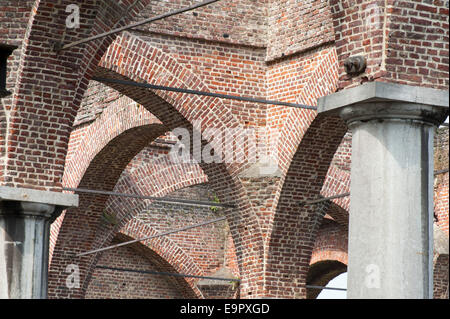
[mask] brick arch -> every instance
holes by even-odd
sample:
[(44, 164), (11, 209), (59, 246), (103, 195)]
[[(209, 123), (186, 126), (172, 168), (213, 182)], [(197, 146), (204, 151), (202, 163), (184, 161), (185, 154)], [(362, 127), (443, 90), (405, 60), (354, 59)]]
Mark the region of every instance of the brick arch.
[[(126, 32), (113, 42), (99, 63), (96, 76), (123, 79), (159, 85), (193, 89), (207, 92), (211, 91), (205, 82), (202, 75), (195, 73), (177, 61), (177, 59), (132, 34)], [(197, 122), (201, 123), (201, 128), (213, 127), (217, 129), (235, 128), (239, 127), (239, 122), (235, 117), (229, 104), (218, 98), (155, 90), (140, 89), (114, 84), (107, 84), (137, 101), (144, 102), (151, 96), (156, 96), (170, 104), (170, 107), (162, 109), (153, 106), (148, 110), (170, 128), (186, 127)], [(230, 165), (224, 163), (231, 175), (237, 175), (251, 165)], [(236, 157), (242, 158), (244, 162), (249, 153), (256, 151), (256, 146), (251, 145), (246, 151), (239, 148), (235, 149)], [(208, 136), (205, 132), (203, 138), (214, 147), (218, 146), (216, 141), (212, 141), (213, 136)], [(139, 103), (145, 105), (149, 103)]]
[(63, 0), (56, 3), (50, 0), (41, 0), (34, 3), (23, 42), (22, 55), (17, 74), (16, 86), (8, 118), (8, 131), (6, 143), (5, 165), (0, 181), (4, 186), (33, 188), (60, 192), (64, 167), (64, 160), (66, 155), (71, 127), (94, 67), (115, 36), (111, 36), (60, 52), (52, 51), (52, 40), (68, 43), (127, 24), (150, 0), (142, 0), (131, 5), (127, 2), (106, 2), (78, 1), (77, 4), (80, 8), (80, 28), (66, 29), (66, 9), (73, 1)]
[[(132, 170), (125, 170), (113, 190), (117, 192), (140, 194), (147, 196), (164, 196), (179, 189), (206, 182), (207, 178), (197, 164), (173, 164), (170, 157), (168, 155), (146, 163)], [(119, 233), (135, 238), (140, 238), (158, 233), (157, 229), (144, 224), (133, 217), (146, 208), (151, 201), (129, 198), (109, 197), (104, 210), (105, 214), (112, 215), (118, 220), (117, 225), (110, 227), (103, 227), (97, 233), (92, 247), (97, 248), (105, 246)], [(182, 273), (203, 276), (208, 274), (198, 267), (194, 259), (173, 241), (165, 237), (146, 241), (145, 245), (171, 265), (177, 272)], [(92, 275), (95, 270), (95, 266), (101, 256), (99, 255), (91, 264), (85, 277), (85, 282), (81, 285), (87, 289), (92, 279)], [(204, 297), (195, 285), (196, 280), (187, 278), (186, 281), (196, 294), (199, 299)]]
[[(311, 124), (304, 136), (291, 162), (282, 187), (275, 215), (267, 254), (266, 279), (268, 283), (272, 280), (277, 280), (283, 284), (278, 284), (282, 289), (268, 284), (267, 289), (269, 296), (278, 297), (297, 298), (306, 296), (305, 284), (310, 260), (319, 226), (326, 211), (327, 203), (300, 206), (298, 202), (319, 197), (331, 161), (347, 129), (343, 121), (338, 118), (318, 115)], [(279, 263), (279, 258), (283, 258), (283, 263)]]
[[(142, 107), (137, 107), (134, 101), (128, 99), (121, 102), (123, 103), (116, 103), (104, 110), (100, 117), (87, 128), (82, 127), (81, 129), (74, 130), (71, 135), (71, 140), (68, 151), (63, 179), (63, 187), (76, 188), (80, 185), (81, 181), (93, 159), (107, 146), (109, 142), (130, 130), (145, 126), (149, 127), (155, 125), (163, 129), (162, 123), (153, 116)], [(61, 214), (51, 226), (50, 247), (50, 264), (51, 262), (54, 248), (58, 237), (59, 231), (64, 219), (65, 213)]]
[[(296, 204), (300, 201), (318, 198), (327, 192), (339, 190), (331, 183), (325, 184), (325, 179), (328, 174), (328, 182), (337, 174), (330, 166), (333, 157), (347, 129), (344, 123), (339, 118), (329, 118), (319, 115), (315, 111), (292, 109), (288, 114), (281, 130), (278, 144), (279, 166), (284, 174), (280, 182), (280, 186), (276, 192), (275, 211), (272, 230), (266, 252), (267, 260), (267, 290), (269, 296), (292, 298), (307, 296), (304, 287), (310, 259), (317, 231), (323, 216), (327, 211), (342, 223), (346, 223), (347, 215), (346, 210), (339, 206), (342, 200), (336, 200), (316, 205), (300, 207)], [(338, 81), (338, 56), (334, 47), (323, 47), (309, 57), (313, 61), (314, 69), (310, 71), (309, 78), (297, 96), (297, 103), (315, 105), (319, 97), (332, 93), (337, 89)], [(294, 267), (277, 265), (276, 256), (282, 256), (287, 254)], [(270, 286), (270, 282), (282, 277), (289, 289), (282, 290)], [(280, 243), (287, 240), (289, 244), (284, 247)], [(298, 245), (302, 249), (295, 249)]]
[[(298, 84), (300, 88), (298, 94), (295, 95), (296, 100), (291, 102), (310, 105), (315, 105), (320, 97), (335, 92), (337, 85), (337, 57), (334, 47), (328, 46), (319, 48), (313, 52), (308, 54), (303, 60), (308, 62), (305, 67), (307, 70), (304, 76), (308, 78), (302, 85)], [(310, 127), (317, 117), (317, 112), (313, 110), (292, 108), (285, 110), (286, 117), (280, 130), (277, 143), (277, 151), (278, 165), (282, 173), (282, 176), (274, 193), (273, 210), (276, 210), (286, 178), (295, 154), (300, 146), (302, 140)], [(273, 224), (275, 214), (267, 223)], [(293, 80), (299, 81), (297, 78)]]
[(347, 228), (334, 221), (325, 218), (318, 231), (310, 261), (310, 265), (323, 261), (330, 260), (334, 260), (346, 265), (348, 264), (348, 237)]
[[(66, 265), (75, 262), (79, 264), (82, 282), (93, 260), (92, 255), (73, 260), (73, 254), (79, 253), (88, 250), (94, 241), (99, 224), (108, 196), (100, 195), (80, 194), (80, 203), (78, 208), (66, 211), (59, 231), (58, 238), (53, 252), (52, 261), (49, 273), (49, 296), (56, 297), (81, 297), (80, 291), (69, 291), (64, 288), (64, 273)], [(91, 160), (78, 185), (79, 188), (94, 189), (112, 191), (124, 169), (137, 153), (154, 139), (166, 132), (166, 127), (157, 123), (128, 128), (112, 138)], [(78, 155), (82, 157), (84, 153)]]
[(68, 154), (64, 174), (63, 183), (65, 187), (77, 187), (94, 159), (110, 142), (124, 133), (130, 130), (145, 126), (150, 126), (159, 127), (158, 131), (167, 132), (167, 128), (155, 117), (144, 108), (138, 105), (129, 98), (109, 106), (87, 129), (83, 128), (72, 132), (70, 148)]
[[(296, 103), (311, 105), (315, 105), (318, 98), (334, 92), (337, 86), (337, 58), (335, 49), (331, 47), (327, 47), (307, 58), (315, 67), (309, 72), (307, 81), (303, 86), (296, 98)], [(293, 157), (303, 137), (306, 133), (309, 127), (317, 115), (316, 111), (304, 109), (297, 109), (291, 108), (288, 114), (281, 130), (278, 144), (279, 164), (280, 168), (286, 174)]]
[[(333, 279), (347, 271), (347, 266), (339, 261), (333, 260), (323, 260), (310, 265), (310, 269), (308, 275), (307, 284), (317, 286), (325, 286)], [(306, 299), (316, 299), (323, 289), (317, 288), (307, 288)]]
[[(132, 170), (124, 171), (114, 190), (118, 192), (129, 193), (136, 193), (148, 196), (165, 196), (179, 189), (207, 182), (207, 177), (197, 164), (181, 164), (173, 165), (171, 156), (167, 155), (144, 164)], [(105, 208), (105, 214), (114, 215), (118, 222), (114, 227), (106, 227), (97, 233), (94, 247), (102, 247), (108, 244), (118, 232), (134, 238), (144, 237), (158, 233), (157, 229), (144, 224), (133, 217), (146, 208), (152, 201), (128, 198), (110, 197)], [(194, 259), (173, 241), (165, 237), (145, 241), (145, 245), (159, 255), (174, 268), (177, 272), (182, 273), (202, 276), (209, 275), (199, 267)], [(199, 299), (204, 297), (195, 284), (197, 280), (187, 278), (186, 280)], [(84, 284), (88, 288), (97, 260), (92, 263)]]
[[(247, 199), (245, 191), (237, 175), (245, 169), (246, 165), (219, 163), (207, 164), (201, 161), (200, 166), (209, 179), (211, 186), (221, 201), (236, 204), (237, 209), (227, 210), (227, 218), (233, 238), (236, 244), (240, 270), (242, 277), (241, 296), (262, 296), (263, 246), (260, 224), (251, 204)], [(209, 91), (206, 85), (202, 84), (202, 79), (191, 71), (180, 64), (169, 55), (151, 46), (140, 39), (125, 32), (121, 37), (118, 37), (100, 63), (96, 75), (106, 77), (148, 82), (154, 84), (170, 86), (194, 88), (200, 90)], [(213, 126), (218, 129), (233, 128), (240, 126), (230, 109), (217, 98), (186, 95), (171, 92), (151, 91), (146, 89), (116, 84), (107, 84), (113, 88), (131, 98), (148, 109), (153, 114), (170, 130), (176, 128), (186, 128), (192, 133), (194, 121), (200, 120), (203, 128)], [(253, 151), (252, 148), (247, 151), (237, 147), (237, 155), (243, 158)], [(155, 104), (148, 101), (158, 99), (167, 103), (168, 107), (161, 103)], [(213, 136), (203, 136), (202, 142), (204, 146)], [(213, 148), (217, 146), (212, 143)]]
[(174, 164), (172, 155), (169, 154), (165, 156), (145, 163), (132, 171), (125, 171), (116, 186), (116, 190), (126, 193), (133, 187), (142, 194), (148, 194), (145, 196), (162, 196), (183, 188), (199, 184), (208, 182), (208, 178), (204, 173), (198, 164), (192, 163), (184, 163)]
[[(184, 164), (174, 165), (168, 154), (166, 156), (146, 163), (133, 170), (125, 170), (115, 186), (114, 191), (123, 193), (138, 194), (149, 196), (162, 197), (174, 191), (204, 182), (207, 182), (207, 178), (196, 164)], [(133, 218), (148, 206), (152, 201), (132, 198), (109, 197), (104, 207), (104, 213), (117, 219), (117, 225), (99, 227), (92, 245), (93, 249), (107, 246), (119, 232), (136, 238), (151, 235), (157, 233), (156, 229), (144, 224)], [(192, 274), (200, 274), (201, 270), (189, 256), (171, 240), (164, 237), (154, 240), (146, 241), (145, 245), (149, 247), (171, 264), (177, 271)], [(100, 256), (95, 256), (86, 272), (84, 287), (88, 286), (95, 266)], [(194, 290), (193, 281), (188, 280)]]
[[(347, 228), (332, 220), (324, 218), (317, 235), (310, 261), (310, 266), (307, 278), (307, 284), (321, 286), (326, 286), (330, 280), (347, 271), (348, 259), (348, 237)], [(322, 290), (320, 289), (308, 288), (306, 295), (307, 299), (316, 299)]]

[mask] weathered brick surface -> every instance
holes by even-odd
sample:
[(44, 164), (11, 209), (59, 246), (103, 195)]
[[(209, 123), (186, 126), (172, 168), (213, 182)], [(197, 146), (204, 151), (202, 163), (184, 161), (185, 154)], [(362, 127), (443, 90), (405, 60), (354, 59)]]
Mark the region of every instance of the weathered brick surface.
[(390, 18), (387, 27), (389, 31), (387, 43), (385, 64), (387, 73), (382, 80), (405, 84), (431, 87), (448, 90), (449, 82), (448, 76), (449, 66), (449, 24), (448, 20), (449, 10), (449, 1), (440, 0), (436, 1), (408, 0), (400, 1), (388, 1), (388, 13)]
[[(311, 125), (304, 137), (292, 161), (284, 182), (275, 216), (267, 259), (267, 272), (271, 275), (266, 277), (268, 294), (272, 296), (283, 297), (294, 297), (298, 298), (305, 297), (306, 292), (305, 285), (309, 266), (309, 262), (321, 221), (326, 212), (326, 204), (300, 206), (298, 202), (315, 198), (319, 196), (329, 165), (340, 142), (347, 129), (343, 122), (339, 119), (330, 117), (317, 117)], [(315, 159), (311, 159), (310, 154), (316, 154)]]
[[(310, 49), (329, 42), (334, 41), (334, 32), (330, 9), (328, 5), (328, 1), (320, 0), (309, 0), (305, 1), (289, 0), (272, 0), (268, 2), (268, 39), (267, 60), (272, 60)], [(284, 41), (279, 41), (280, 37)]]
[(449, 265), (449, 254), (441, 254), (438, 258), (434, 266), (434, 278), (433, 276), (434, 287), (433, 294), (435, 299), (449, 299), (449, 273), (448, 269)]

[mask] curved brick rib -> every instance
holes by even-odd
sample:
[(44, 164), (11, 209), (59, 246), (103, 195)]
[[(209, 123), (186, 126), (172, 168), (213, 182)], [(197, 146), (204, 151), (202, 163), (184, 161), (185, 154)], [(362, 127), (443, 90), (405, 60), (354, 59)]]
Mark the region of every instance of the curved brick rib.
[[(239, 164), (216, 163), (208, 164), (201, 161), (200, 165), (219, 199), (223, 202), (234, 203), (238, 208), (227, 213), (227, 217), (231, 232), (237, 248), (236, 252), (238, 257), (241, 275), (243, 279), (241, 294), (245, 296), (248, 290), (253, 296), (262, 295), (261, 288), (263, 248), (262, 237), (259, 223), (240, 181), (237, 176), (246, 166)], [(159, 85), (186, 87), (208, 90), (202, 83), (200, 78), (183, 66), (178, 64), (175, 59), (155, 48), (150, 46), (140, 39), (126, 33), (115, 41), (111, 47), (111, 54), (106, 54), (100, 64), (97, 74), (99, 76), (126, 79), (137, 81), (143, 80)], [(240, 124), (235, 120), (230, 109), (217, 98), (191, 96), (170, 92), (159, 92), (153, 93), (147, 89), (111, 84), (110, 86), (134, 100), (145, 107), (170, 129), (182, 127), (192, 132), (193, 121), (201, 120), (202, 126), (206, 127), (213, 126), (219, 129), (236, 127)], [(241, 148), (235, 148), (240, 158), (245, 158), (247, 152), (251, 153), (251, 149), (246, 152)], [(170, 104), (169, 106), (158, 103), (152, 103), (155, 97)], [(245, 270), (242, 265), (250, 265)], [(204, 146), (207, 140), (202, 140)]]
[[(317, 116), (304, 136), (296, 153), (290, 165), (281, 193), (274, 220), (273, 230), (270, 239), (267, 256), (266, 277), (266, 288), (269, 296), (291, 298), (305, 296), (306, 291), (304, 287), (309, 267), (309, 263), (314, 245), (316, 235), (326, 209), (327, 204), (299, 206), (298, 202), (319, 197), (329, 166), (337, 148), (347, 130), (346, 126), (339, 118)], [(281, 264), (278, 258), (282, 258), (283, 262)]]
[[(157, 85), (193, 89), (207, 92), (211, 91), (201, 75), (193, 72), (182, 64), (174, 57), (140, 38), (128, 33), (123, 33), (110, 47), (100, 62), (96, 73), (98, 77), (123, 79), (149, 83)], [(215, 128), (225, 133), (225, 129), (242, 127), (234, 114), (233, 104), (217, 98), (172, 92), (144, 89), (109, 83), (108, 85), (129, 96), (148, 108), (150, 112), (162, 121), (168, 127), (172, 128), (186, 127), (201, 123), (202, 128)], [(246, 158), (256, 151), (255, 145), (250, 145), (248, 150), (238, 147), (234, 148), (234, 158), (239, 158), (243, 164), (225, 166), (232, 176), (237, 175), (251, 165), (247, 163)], [(151, 93), (168, 102), (172, 107), (163, 109), (144, 103)], [(203, 136), (206, 142), (210, 142), (216, 148), (214, 136)], [(225, 139), (221, 144), (221, 148), (226, 149)], [(240, 136), (235, 136), (236, 140)], [(244, 130), (241, 134), (245, 134)]]
[[(70, 291), (64, 290), (64, 271), (71, 254), (82, 252), (90, 248), (95, 239), (96, 229), (99, 225), (108, 196), (94, 196), (80, 193), (80, 203), (78, 208), (66, 212), (58, 236), (52, 259), (49, 275), (49, 295), (55, 297), (71, 296), (81, 297), (80, 291)], [(167, 130), (160, 124), (150, 124), (129, 129), (113, 139), (93, 158), (78, 186), (82, 188), (106, 190), (112, 191), (122, 172), (135, 155), (152, 140), (162, 135)], [(83, 282), (92, 261), (92, 255), (78, 260), (71, 260), (79, 265), (81, 272), (81, 282)]]
[(347, 265), (348, 261), (348, 257), (347, 253), (348, 249), (348, 236), (346, 228), (330, 220), (324, 220), (318, 232), (309, 264), (314, 264), (318, 262), (330, 260), (338, 261), (343, 264)]
[[(319, 97), (329, 94), (335, 91), (337, 84), (337, 59), (336, 52), (333, 47), (327, 46), (322, 46), (311, 52), (307, 52), (299, 58), (291, 58), (271, 67), (269, 71), (272, 77), (269, 82), (269, 91), (270, 97), (293, 101), (310, 105), (315, 105)], [(273, 107), (268, 111), (268, 115), (273, 118), (272, 122), (267, 123), (272, 126), (280, 127), (277, 145), (278, 165), (283, 174), (277, 188), (273, 193), (273, 202), (272, 211), (275, 211), (280, 199), (280, 194), (295, 153), (298, 149), (309, 127), (317, 115), (316, 111), (292, 109), (284, 110), (277, 107)], [(287, 77), (291, 80), (289, 90), (281, 86), (286, 82), (277, 79)], [(273, 213), (266, 223), (270, 229), (273, 224), (274, 213)], [(299, 75), (297, 70), (301, 70)]]
[[(112, 140), (127, 131), (140, 126), (161, 125), (161, 122), (144, 109), (143, 107), (137, 108), (132, 100), (126, 98), (119, 101), (104, 111), (102, 115), (93, 123), (89, 126), (83, 126), (73, 131), (71, 135), (71, 141), (67, 156), (63, 181), (65, 187), (78, 187), (91, 162), (98, 153)], [(52, 224), (51, 230), (50, 243), (50, 264), (53, 256), (53, 252), (61, 225), (64, 218), (64, 213)], [(126, 165), (127, 163), (121, 164)]]
[[(275, 80), (280, 68), (285, 72), (279, 73), (285, 77), (286, 70), (291, 71), (292, 81), (291, 86), (294, 82), (298, 87), (293, 87), (287, 92), (282, 89), (283, 96), (286, 96), (297, 103), (302, 103), (310, 105), (315, 105), (319, 97), (332, 93), (336, 90), (337, 82), (337, 57), (334, 48), (327, 47), (317, 49), (317, 52), (309, 53), (300, 59), (286, 62), (270, 71), (275, 76), (273, 87), (269, 88), (269, 92), (273, 89), (276, 93), (281, 89)], [(280, 169), (285, 173), (288, 171), (290, 163), (301, 141), (309, 126), (316, 116), (317, 112), (308, 110), (288, 109), (282, 122), (278, 144), (278, 153), (280, 157)], [(295, 72), (298, 68), (302, 71), (300, 76)], [(279, 112), (278, 108), (274, 108), (273, 112)]]

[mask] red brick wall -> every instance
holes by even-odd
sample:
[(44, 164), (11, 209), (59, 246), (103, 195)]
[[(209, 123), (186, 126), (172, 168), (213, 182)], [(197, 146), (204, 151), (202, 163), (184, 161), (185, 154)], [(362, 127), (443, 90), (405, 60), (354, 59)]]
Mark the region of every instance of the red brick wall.
[(327, 219), (324, 219), (321, 226), (316, 239), (310, 262), (312, 264), (322, 261), (331, 260), (340, 262), (347, 265), (348, 261), (348, 232), (347, 228)]
[[(348, 228), (328, 218), (324, 218), (322, 222), (318, 233), (316, 239), (315, 245), (311, 256), (310, 265), (307, 278), (307, 285), (326, 286), (329, 282), (337, 276), (347, 271), (348, 257)], [(315, 300), (322, 290), (313, 288), (307, 288), (306, 298)], [(329, 213), (330, 207), (328, 210), (328, 215)]]
[[(233, 45), (217, 42), (213, 42), (196, 39), (188, 39), (162, 35), (145, 36), (138, 33), (133, 33), (149, 46), (157, 48), (172, 58), (178, 63), (189, 70), (202, 81), (203, 88), (193, 84), (189, 88), (225, 94), (264, 98), (266, 94), (265, 78), (266, 74), (266, 67), (264, 62), (265, 50), (261, 48), (256, 48), (239, 45)], [(265, 126), (267, 120), (265, 112), (267, 105), (229, 100), (220, 100), (221, 104), (230, 109), (234, 117), (245, 127), (256, 127)], [(149, 84), (161, 81), (161, 77), (167, 77), (168, 73), (156, 74), (150, 79)], [(179, 85), (185, 86), (186, 84), (179, 83)]]
[[(7, 63), (7, 70), (6, 89), (11, 92), (16, 91), (16, 82), (18, 78), (18, 73), (19, 65), (23, 48), (23, 39), (25, 36), (33, 5), (35, 1), (31, 0), (18, 3), (18, 1), (4, 1), (0, 2), (0, 44), (4, 44), (18, 47), (10, 56)], [(4, 181), (5, 177), (6, 163), (5, 163), (7, 136), (8, 132), (9, 118), (8, 114), (11, 110), (13, 101), (12, 95), (0, 99), (0, 184)], [(24, 157), (20, 158), (23, 162)]]
[[(168, 34), (183, 38), (191, 38), (204, 39), (212, 41), (263, 47), (266, 42), (265, 31), (267, 27), (266, 17), (267, 13), (267, 8), (266, 4), (269, 0), (229, 0), (225, 2), (220, 1), (199, 9), (139, 27), (138, 29), (146, 33)], [(182, 0), (166, 2), (152, 0), (146, 8), (142, 10), (135, 20), (140, 21), (147, 18), (192, 5), (193, 1)]]
[(447, 173), (437, 177), (436, 182), (437, 184), (435, 188), (435, 217), (440, 228), (448, 234), (449, 234), (449, 218), (448, 214), (449, 208), (449, 173)]
[(334, 33), (330, 10), (327, 1), (319, 0), (295, 1), (297, 0), (268, 0), (268, 13), (267, 60), (269, 61), (303, 51), (308, 50), (323, 44), (334, 41)]
[[(336, 38), (335, 46), (339, 57), (340, 73), (343, 86), (375, 79), (443, 88), (448, 88), (448, 28), (446, 1), (435, 1), (432, 6), (416, 1), (349, 0), (345, 1), (312, 1), (299, 3), (292, 1), (259, 1), (237, 0), (226, 5), (220, 2), (192, 12), (147, 26), (137, 33), (145, 37), (148, 29), (152, 38), (157, 38), (162, 49), (176, 51), (183, 47), (203, 47), (193, 54), (185, 54), (184, 58), (192, 66), (196, 65), (203, 69), (203, 75), (209, 72), (210, 80), (205, 77), (205, 83), (212, 89), (221, 87), (215, 83), (218, 74), (230, 74), (230, 78), (224, 77), (220, 83), (236, 81), (235, 92), (241, 94), (264, 93), (264, 61), (273, 57), (285, 57), (330, 43)], [(10, 122), (13, 134), (7, 139), (11, 149), (7, 172), (1, 176), (10, 185), (25, 185), (32, 187), (57, 189), (62, 177), (62, 168), (69, 129), (88, 83), (95, 60), (99, 58), (109, 40), (102, 46), (96, 41), (84, 46), (86, 50), (78, 48), (58, 56), (41, 56), (42, 47), (48, 48), (47, 38), (52, 29), (64, 30), (65, 2), (57, 6), (42, 0), (32, 23), (38, 28), (31, 28), (26, 36), (28, 45), (25, 57), (31, 63), (22, 63), (20, 82), (16, 88), (21, 90), (16, 103), (21, 115)], [(139, 19), (173, 8), (154, 1), (143, 1), (131, 9), (128, 16), (123, 13), (127, 8), (114, 5), (98, 8), (87, 3), (81, 5), (82, 23), (80, 30), (68, 30), (63, 41), (68, 42), (108, 28), (103, 21), (113, 24), (120, 18)], [(36, 111), (31, 104), (44, 102), (50, 108), (46, 111), (42, 110), (41, 122), (45, 123), (51, 117), (53, 123), (62, 114), (70, 114), (65, 123), (62, 119), (58, 127), (50, 125), (50, 132), (37, 134), (42, 140), (55, 133), (60, 136), (60, 142), (49, 142), (47, 146), (41, 146), (43, 152), (61, 154), (58, 160), (49, 158), (35, 167), (31, 165), (36, 159), (28, 149), (34, 140), (26, 136), (14, 137), (22, 121), (21, 116)], [(354, 80), (343, 79), (342, 63), (345, 57), (359, 53), (368, 54), (369, 67), (366, 73)], [(260, 125), (265, 122), (265, 107), (236, 104), (232, 109), (243, 123)], [(36, 88), (45, 87), (49, 82), (62, 80), (65, 86), (47, 96), (37, 97)], [(33, 86), (33, 102), (27, 104), (24, 99), (31, 91), (22, 87), (28, 85)], [(67, 108), (60, 109), (50, 101), (68, 102)], [(170, 4), (178, 8), (191, 3), (186, 0)], [(28, 167), (19, 173), (16, 169), (22, 169), (24, 162), (16, 158), (27, 158)], [(234, 55), (222, 54), (224, 48), (241, 52)], [(45, 58), (52, 66), (43, 66), (35, 62)], [(255, 72), (255, 79), (246, 84), (246, 79), (251, 72)], [(219, 57), (225, 58), (223, 64), (231, 64), (224, 68), (220, 67)], [(36, 68), (48, 77), (41, 81)], [(17, 19), (24, 21), (24, 11), (17, 14)], [(231, 37), (223, 39), (224, 31), (230, 31)], [(32, 121), (33, 115), (26, 115), (23, 121)], [(76, 66), (82, 66), (79, 74), (73, 71)], [(188, 43), (192, 34), (198, 40)], [(17, 142), (20, 138), (24, 142), (19, 149)], [(31, 129), (38, 131), (38, 124)], [(124, 19), (119, 24), (126, 23)]]
[[(104, 205), (104, 209), (91, 204), (105, 199), (82, 195), (91, 205), (87, 210), (92, 214), (100, 212), (112, 216), (119, 222), (117, 227), (109, 227), (100, 216), (96, 219), (91, 218), (88, 226), (86, 217), (81, 219), (62, 217), (52, 226), (52, 247), (56, 247), (51, 266), (51, 283), (50, 296), (61, 297), (68, 293), (54, 288), (58, 281), (64, 278), (64, 270), (68, 261), (64, 257), (68, 250), (84, 250), (107, 245), (120, 228), (132, 217), (137, 221), (150, 225), (154, 233), (200, 222), (214, 217), (216, 213), (208, 208), (198, 210), (175, 205), (141, 206), (146, 202), (111, 197)], [(95, 163), (98, 153), (102, 147), (108, 148), (108, 142), (113, 142), (121, 132), (125, 136), (134, 125), (142, 127), (155, 120), (149, 113), (137, 107), (127, 98), (119, 98), (102, 112), (94, 122), (81, 124), (73, 136), (73, 149), (68, 152), (67, 183), (76, 187), (83, 173), (93, 169), (85, 165)], [(175, 165), (167, 159), (168, 147), (157, 143), (143, 149), (134, 157), (118, 180), (114, 191), (126, 193), (137, 193), (151, 195), (163, 195), (191, 184), (205, 182), (206, 177), (197, 166), (191, 164)], [(224, 264), (230, 263), (225, 258), (225, 250), (234, 268), (233, 272), (238, 274), (235, 255), (229, 245), (225, 246), (225, 238), (230, 235), (226, 229), (217, 226), (220, 224), (166, 237), (165, 240), (170, 241), (170, 245), (160, 245), (155, 251), (161, 254), (180, 272), (201, 275), (209, 275)], [(196, 194), (197, 199), (212, 200), (213, 196), (203, 187), (201, 193), (185, 190), (173, 197), (192, 197)], [(92, 260), (88, 262), (81, 261), (83, 274), (82, 278), (83, 286), (87, 284), (97, 261)], [(137, 238), (150, 234), (125, 227), (125, 234)], [(190, 259), (196, 266), (192, 268), (183, 268), (186, 263), (186, 251)], [(87, 237), (89, 227), (96, 237)], [(116, 155), (111, 154), (112, 158), (118, 159)], [(98, 145), (92, 144), (93, 140), (97, 141)], [(83, 292), (77, 296), (85, 296)], [(111, 175), (111, 169), (107, 170)], [(109, 132), (110, 134), (99, 134)]]
[[(333, 0), (330, 3), (333, 19), (336, 38), (336, 47), (339, 58), (339, 66), (340, 88), (348, 87), (375, 80), (430, 87), (441, 89), (448, 89), (448, 58), (449, 42), (448, 8), (445, 1), (435, 1), (431, 4), (418, 0), (409, 1), (397, 0), (347, 0), (343, 1)], [(363, 55), (367, 60), (367, 69), (363, 74), (354, 77), (346, 76), (343, 65), (345, 60), (350, 56)]]

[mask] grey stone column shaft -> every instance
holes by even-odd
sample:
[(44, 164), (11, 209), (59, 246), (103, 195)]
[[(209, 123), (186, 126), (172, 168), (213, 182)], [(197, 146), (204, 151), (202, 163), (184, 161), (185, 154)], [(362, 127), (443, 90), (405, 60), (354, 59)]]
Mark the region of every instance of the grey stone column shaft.
[(448, 92), (384, 83), (371, 83), (360, 87), (340, 92), (322, 99), (320, 103), (320, 111), (341, 116), (347, 123), (352, 133), (351, 193), (349, 231), (348, 298), (372, 299), (376, 298), (415, 299), (423, 299), (432, 298), (433, 218), (433, 146), (434, 126), (444, 121), (448, 113)]
[(55, 208), (53, 205), (12, 201), (4, 201), (1, 203), (0, 226), (0, 247), (4, 248), (0, 250), (0, 281), (4, 283), (0, 285), (0, 297), (4, 298), (19, 299), (17, 298), (38, 299), (47, 297), (47, 286), (45, 282), (47, 278), (50, 219)]
[(433, 179), (432, 158), (433, 140), (433, 126), (399, 120), (386, 120), (380, 123), (376, 119), (368, 122), (351, 125), (352, 134), (351, 199), (349, 233), (348, 298), (430, 298), (432, 291), (432, 270), (433, 238), (432, 234), (433, 198), (432, 187)]
[[(15, 188), (0, 187), (0, 299), (42, 299), (47, 297), (48, 277), (49, 237), (51, 224), (64, 208), (77, 204), (77, 197), (73, 195), (62, 194)], [(41, 203), (45, 200), (49, 203)]]

